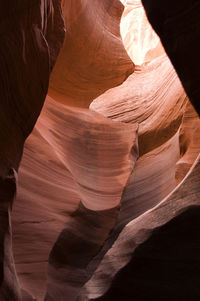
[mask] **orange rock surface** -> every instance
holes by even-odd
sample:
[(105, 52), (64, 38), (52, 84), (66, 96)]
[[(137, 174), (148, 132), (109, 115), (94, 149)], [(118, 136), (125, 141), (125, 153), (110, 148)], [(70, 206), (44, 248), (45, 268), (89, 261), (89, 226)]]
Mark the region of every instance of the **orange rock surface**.
[[(190, 9), (187, 2), (162, 1), (116, 0), (87, 1), (58, 0), (18, 1), (13, 2), (9, 0), (0, 5), (0, 38), (1, 42), (0, 57), (0, 139), (1, 143), (0, 152), (0, 301), (72, 301), (107, 300), (111, 301), (154, 300), (188, 300), (197, 301), (199, 294), (199, 253), (200, 243), (198, 238), (200, 206), (200, 172), (199, 167), (200, 131), (198, 89), (199, 69), (197, 57), (199, 46), (198, 42), (199, 32), (199, 0), (192, 0)], [(183, 18), (185, 26), (186, 39), (183, 39)], [(180, 26), (173, 25), (179, 21)]]

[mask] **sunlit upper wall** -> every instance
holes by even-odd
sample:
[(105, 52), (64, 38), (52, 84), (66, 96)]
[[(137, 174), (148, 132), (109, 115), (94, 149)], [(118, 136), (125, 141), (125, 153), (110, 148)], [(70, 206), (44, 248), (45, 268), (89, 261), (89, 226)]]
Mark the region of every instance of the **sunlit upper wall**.
[(122, 16), (121, 23), (121, 35), (126, 49), (130, 57), (136, 65), (140, 65), (145, 62), (150, 60), (163, 54), (164, 50), (161, 43), (159, 38), (152, 28), (146, 16), (144, 9), (142, 5), (141, 0), (120, 0), (125, 6), (124, 12)]

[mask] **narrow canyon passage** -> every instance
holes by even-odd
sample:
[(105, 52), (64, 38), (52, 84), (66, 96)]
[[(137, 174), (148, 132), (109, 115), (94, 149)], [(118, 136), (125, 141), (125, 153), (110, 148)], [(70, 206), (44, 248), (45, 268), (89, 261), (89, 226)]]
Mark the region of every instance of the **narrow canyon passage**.
[[(92, 300), (179, 301), (185, 293), (180, 291), (180, 273), (184, 274), (183, 279), (188, 300), (196, 301), (200, 293), (197, 271), (194, 264), (189, 271), (187, 266), (193, 261), (193, 253), (198, 266), (200, 258), (197, 254), (200, 243), (197, 232), (190, 238), (190, 231), (198, 232), (198, 218), (200, 201), (200, 176), (199, 163), (200, 141), (200, 124), (195, 93), (192, 93), (183, 69), (176, 70), (177, 54), (172, 60), (163, 36), (152, 21), (157, 34), (149, 23), (151, 11), (145, 1), (135, 0), (92, 0), (63, 0), (41, 0), (26, 6), (24, 1), (17, 1), (14, 9), (17, 22), (16, 30), (12, 31), (14, 24), (7, 25), (12, 13), (2, 20), (3, 44), (1, 64), (2, 100), (1, 109), (2, 131), (1, 165), (2, 217), (1, 253), (2, 285), (0, 291), (0, 301), (87, 301)], [(169, 260), (169, 268), (163, 277), (166, 284), (161, 283), (158, 292), (156, 288), (157, 278), (154, 274), (163, 268)], [(189, 249), (188, 256), (176, 257), (176, 251), (184, 247), (184, 233), (179, 229), (189, 226), (185, 244)], [(176, 267), (173, 261), (182, 261), (180, 271), (174, 279), (171, 275)], [(194, 289), (187, 280), (190, 273), (194, 275)], [(199, 1), (195, 1), (194, 7), (200, 8)], [(190, 74), (192, 83), (194, 74), (191, 67)], [(172, 285), (173, 279), (174, 289), (167, 289), (167, 285)], [(166, 253), (161, 247), (166, 242)], [(169, 245), (176, 240), (174, 249)], [(9, 9), (9, 3), (1, 8)], [(12, 228), (9, 222), (12, 214)], [(143, 293), (143, 287), (148, 293)]]

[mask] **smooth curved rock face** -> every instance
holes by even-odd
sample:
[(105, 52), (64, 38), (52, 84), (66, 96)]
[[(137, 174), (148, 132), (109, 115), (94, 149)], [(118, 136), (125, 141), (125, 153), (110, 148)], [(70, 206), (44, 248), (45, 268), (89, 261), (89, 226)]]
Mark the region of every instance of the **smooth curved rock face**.
[(69, 105), (83, 107), (88, 107), (93, 99), (108, 89), (122, 83), (134, 70), (134, 65), (128, 56), (124, 48), (120, 35), (120, 20), (123, 10), (123, 6), (118, 0), (86, 1), (77, 0), (77, 1), (68, 0), (63, 2), (63, 9), (66, 26), (66, 37), (64, 46), (60, 54), (51, 78), (49, 94), (55, 99)]
[(17, 200), (14, 204), (12, 215), (13, 223), (13, 245), (16, 268), (21, 285), (29, 292), (39, 300), (43, 300), (46, 288), (46, 275), (48, 256), (56, 240), (63, 228), (68, 215), (75, 211), (79, 203), (80, 199), (76, 191), (76, 187), (70, 173), (62, 163), (46, 140), (42, 137), (36, 123), (36, 126), (26, 142), (22, 161), (19, 169), (18, 188)]
[[(0, 301), (43, 301), (72, 301), (93, 299), (118, 300), (130, 300), (149, 296), (160, 301), (164, 293), (169, 300), (173, 300), (172, 289), (166, 293), (161, 282), (159, 294), (155, 296), (154, 285), (160, 280), (154, 275), (164, 267), (169, 255), (176, 255), (170, 239), (173, 234), (176, 248), (182, 249), (183, 241), (176, 231), (183, 222), (181, 214), (184, 210), (191, 230), (197, 226), (195, 213), (189, 208), (195, 205), (198, 213), (199, 203), (199, 159), (192, 165), (199, 153), (199, 118), (191, 106), (173, 67), (160, 46), (159, 39), (150, 29), (141, 6), (139, 10), (143, 17), (139, 26), (129, 16), (137, 17), (134, 2), (126, 1), (121, 28), (132, 25), (136, 43), (140, 50), (141, 56), (136, 53), (135, 62), (143, 65), (135, 67), (125, 50), (120, 36), (120, 18), (124, 7), (118, 0), (88, 1), (62, 0), (66, 29), (65, 43), (52, 75), (50, 93), (34, 129), (25, 144), (23, 157), (19, 171), (18, 192), (12, 215), (14, 229), (13, 234), (14, 255), (19, 281), (16, 274), (12, 256), (10, 217), (10, 210), (16, 191), (16, 174), (25, 139), (31, 131), (38, 116), (47, 91), (49, 74), (54, 64), (64, 36), (64, 28), (59, 1), (16, 1), (9, 13), (10, 1), (0, 5), (0, 14), (5, 9), (9, 15), (2, 16), (1, 37), (6, 47), (0, 50), (2, 54), (0, 77), (3, 94), (0, 114), (2, 125), (0, 133), (3, 143), (0, 155), (2, 159), (0, 174), (1, 201), (0, 272), (1, 282)], [(181, 258), (186, 261), (196, 256), (198, 260), (195, 236), (186, 235), (187, 241), (195, 244), (189, 249), (190, 258), (183, 253)], [(133, 37), (125, 31), (124, 42), (129, 52), (137, 48), (129, 44)], [(152, 257), (158, 259), (158, 254), (151, 248), (157, 244), (162, 255), (158, 265), (152, 263)], [(170, 283), (169, 277), (174, 266), (163, 278), (166, 282), (178, 287), (179, 282)], [(146, 275), (151, 279), (152, 289), (149, 293)], [(145, 257), (147, 269), (140, 268), (140, 263)], [(160, 245), (165, 243), (171, 245), (163, 251)], [(184, 297), (177, 289), (178, 301)], [(188, 270), (185, 264), (183, 275), (187, 277)], [(77, 108), (77, 106), (87, 107), (93, 101), (89, 108)], [(152, 275), (147, 268), (151, 267)], [(168, 233), (165, 237), (163, 231)]]
[[(200, 259), (199, 252), (199, 241), (197, 231), (199, 224), (199, 201), (200, 187), (199, 183), (200, 175), (200, 162), (198, 157), (189, 173), (186, 177), (174, 191), (152, 210), (148, 211), (128, 224), (124, 229), (112, 247), (107, 253), (91, 279), (86, 286), (87, 296), (84, 300), (122, 300), (145, 299), (149, 298), (153, 300), (177, 300), (181, 299), (186, 300), (185, 294), (189, 295), (192, 300), (198, 300), (198, 263)], [(115, 276), (112, 284), (110, 283)], [(182, 285), (184, 281), (184, 290)]]
[[(104, 245), (100, 253), (89, 266), (98, 266), (100, 260), (112, 245), (123, 228), (127, 223), (142, 214), (156, 205), (174, 189), (176, 185), (175, 175), (176, 173), (176, 164), (180, 157), (180, 147), (179, 143), (180, 129), (182, 122), (182, 118), (185, 111), (187, 100), (185, 93), (179, 80), (170, 62), (166, 56), (162, 56), (143, 66), (142, 66), (131, 75), (121, 86), (111, 89), (93, 101), (89, 108), (98, 112), (111, 119), (129, 124), (139, 123), (138, 137), (139, 139), (139, 157), (122, 196), (121, 203), (121, 208), (117, 222), (111, 234)], [(154, 93), (151, 92), (152, 86), (155, 88)], [(178, 110), (174, 110), (175, 105)]]
[(32, 130), (43, 104), (48, 88), (50, 70), (54, 64), (59, 50), (62, 44), (64, 36), (64, 24), (61, 14), (60, 1), (40, 1), (8, 1), (0, 3), (0, 15), (1, 19), (0, 26), (0, 39), (1, 43), (0, 56), (0, 81), (1, 85), (0, 94), (0, 140), (2, 141), (0, 155), (1, 160), (0, 171), (0, 196), (1, 200), (0, 204), (1, 236), (1, 260), (1, 279), (0, 300), (21, 300), (21, 294), (16, 277), (12, 254), (10, 216), (10, 210), (15, 196), (17, 172), (22, 154), (23, 146), (25, 140)]
[(142, 0), (143, 4), (145, 8), (150, 22), (157, 33), (160, 37), (165, 49), (173, 64), (182, 82), (186, 92), (197, 112), (200, 114), (199, 93), (199, 63), (198, 65), (199, 57), (200, 45), (199, 41), (200, 37), (200, 21), (199, 17), (200, 9), (200, 0), (193, 0), (189, 2), (186, 0), (182, 1), (180, 0), (175, 2), (171, 1), (147, 0)]
[[(176, 163), (179, 157), (179, 130), (170, 140), (161, 146), (141, 157), (137, 161), (131, 176), (122, 196), (120, 212), (115, 225), (111, 233), (107, 239), (98, 255), (90, 262), (88, 269), (90, 276), (90, 278), (108, 250), (110, 249), (124, 227), (130, 222), (159, 203), (175, 188), (176, 183), (175, 179)], [(85, 288), (83, 288), (80, 295), (84, 294)]]
[[(15, 206), (13, 214), (15, 230), (14, 243), (17, 270), (25, 289), (33, 292), (40, 300), (44, 294), (45, 271), (47, 256), (56, 240), (49, 259), (47, 300), (58, 298), (57, 300), (65, 300), (65, 295), (72, 300), (78, 295), (81, 286), (88, 280), (87, 265), (99, 250), (116, 222), (119, 211), (119, 206), (122, 195), (137, 158), (137, 124), (125, 124), (107, 119), (97, 113), (84, 109), (71, 108), (57, 102), (48, 97), (40, 117), (31, 136), (27, 140), (20, 171), (18, 201)], [(78, 268), (79, 254), (74, 251), (81, 248), (85, 255), (85, 264)], [(72, 267), (69, 259), (73, 257), (78, 266)], [(76, 208), (81, 198), (84, 210)], [(33, 237), (37, 237), (36, 244), (27, 235), (31, 232)], [(76, 213), (69, 219), (68, 215), (77, 209)], [(27, 272), (31, 268), (31, 280)], [(21, 244), (25, 248), (22, 253)], [(76, 284), (73, 289), (73, 280)], [(23, 228), (26, 223), (28, 228)], [(40, 279), (36, 276), (40, 273)], [(35, 219), (36, 225), (32, 224)], [(65, 279), (68, 274), (69, 280)], [(87, 227), (83, 228), (85, 222)], [(80, 269), (82, 270), (80, 278)]]
[(87, 270), (87, 266), (100, 249), (116, 223), (122, 194), (130, 175), (137, 157), (137, 125), (128, 125), (121, 123), (112, 121), (94, 112), (84, 109), (76, 109), (64, 106), (50, 99), (49, 98), (38, 122), (38, 126), (42, 134), (53, 148), (61, 161), (70, 171), (75, 182), (78, 194), (84, 206), (74, 213), (71, 219), (66, 221), (66, 225), (60, 234), (50, 254), (48, 271), (47, 292), (45, 300), (65, 300), (66, 296), (70, 300), (75, 300), (79, 293), (80, 289), (88, 279)]
[(136, 160), (138, 151), (137, 146), (137, 133), (138, 125), (126, 124), (112, 121), (96, 113), (86, 109), (75, 109), (59, 104), (48, 98), (41, 117), (38, 122), (38, 127), (41, 133), (52, 147), (61, 161), (70, 171), (77, 186), (77, 191), (83, 203), (88, 209), (95, 210), (103, 210), (113, 208), (119, 205), (124, 187), (125, 187)]
[(180, 156), (179, 145), (179, 130), (174, 136), (165, 143), (144, 155), (139, 158), (136, 163), (133, 171), (129, 180), (129, 182), (124, 191), (121, 202), (121, 209), (116, 227), (118, 231), (130, 221), (139, 216), (156, 205), (168, 195), (176, 186), (175, 176), (176, 170), (176, 164)]
[[(175, 134), (180, 126), (183, 114), (185, 110), (186, 102), (186, 95), (173, 67), (168, 59), (165, 55), (155, 59), (151, 62), (143, 65), (136, 70), (121, 86), (111, 89), (93, 101), (90, 106), (90, 109), (100, 113), (106, 117), (122, 122), (134, 124), (135, 122), (139, 123), (138, 139), (139, 143), (139, 150), (140, 156), (163, 144)], [(175, 106), (177, 109), (173, 110)]]

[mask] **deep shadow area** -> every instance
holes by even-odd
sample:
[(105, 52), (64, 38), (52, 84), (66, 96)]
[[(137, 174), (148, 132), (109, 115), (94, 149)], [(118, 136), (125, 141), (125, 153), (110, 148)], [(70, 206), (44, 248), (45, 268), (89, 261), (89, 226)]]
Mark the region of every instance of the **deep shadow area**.
[(129, 301), (200, 301), (200, 211), (200, 207), (191, 207), (185, 212), (181, 214), (162, 227), (154, 231), (152, 235), (147, 241), (137, 248), (133, 255), (132, 259), (127, 266), (122, 269), (116, 276), (108, 292), (102, 297), (94, 300), (108, 301), (112, 300)]
[(170, 0), (166, 1), (152, 0), (142, 0), (145, 9), (149, 20), (152, 26), (159, 36), (161, 40), (166, 52), (175, 68), (177, 73), (190, 100), (199, 115), (200, 115), (199, 94), (200, 76), (199, 78), (199, 62), (200, 40), (200, 20), (199, 16), (200, 12), (200, 0), (194, 0), (189, 1), (185, 0), (178, 0), (174, 1)]

